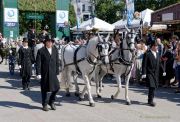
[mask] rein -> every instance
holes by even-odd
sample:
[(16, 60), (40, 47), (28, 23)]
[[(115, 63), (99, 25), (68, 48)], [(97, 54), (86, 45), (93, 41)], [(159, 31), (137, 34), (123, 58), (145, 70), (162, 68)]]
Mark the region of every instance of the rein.
[[(87, 55), (87, 57), (82, 58), (78, 60), (77, 59), (77, 54), (79, 50), (83, 47), (85, 47), (87, 51), (87, 47), (88, 43), (85, 45), (81, 45), (76, 49), (74, 53), (73, 62), (68, 64), (65, 63), (65, 60), (63, 56), (63, 59), (64, 63), (64, 67), (67, 66), (71, 65), (75, 65), (76, 70), (79, 75), (81, 72), (79, 68), (78, 63), (85, 60), (90, 64), (93, 65), (93, 69), (90, 73), (90, 74), (95, 70), (95, 66), (99, 63), (98, 62), (94, 62), (91, 57), (91, 56), (95, 58), (96, 61), (101, 60), (101, 58), (106, 56), (108, 55), (105, 55), (101, 56), (100, 54), (100, 50), (98, 48), (98, 54), (99, 56), (96, 57), (95, 55), (90, 52), (89, 51), (89, 55)], [(99, 41), (96, 47), (97, 49), (99, 45), (99, 44), (103, 44), (106, 42), (103, 42), (103, 43)], [(64, 55), (65, 51), (65, 48), (69, 45), (66, 45), (63, 51), (63, 55)], [(71, 45), (70, 46), (73, 48)]]

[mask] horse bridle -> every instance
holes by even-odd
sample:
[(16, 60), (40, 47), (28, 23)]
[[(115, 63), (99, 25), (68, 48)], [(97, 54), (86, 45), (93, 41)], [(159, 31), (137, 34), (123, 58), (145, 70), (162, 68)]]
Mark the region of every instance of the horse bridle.
[[(109, 43), (104, 40), (106, 39), (103, 39), (103, 42), (99, 41), (98, 42), (97, 47), (96, 45), (96, 49), (98, 49), (98, 56), (93, 55), (95, 54), (90, 53), (90, 55), (94, 57), (97, 61), (102, 60), (102, 58), (108, 56), (108, 54), (106, 55), (102, 55), (101, 53), (102, 49), (102, 45), (104, 45), (108, 44), (109, 46)], [(86, 59), (90, 60), (88, 62), (95, 65), (98, 63), (93, 62), (91, 58), (90, 57), (90, 56)], [(105, 49), (109, 48), (105, 46), (105, 48), (103, 49)]]

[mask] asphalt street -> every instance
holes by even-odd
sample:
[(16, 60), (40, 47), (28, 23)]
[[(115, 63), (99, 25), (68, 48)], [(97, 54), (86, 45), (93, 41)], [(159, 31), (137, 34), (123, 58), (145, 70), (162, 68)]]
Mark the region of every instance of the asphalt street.
[[(11, 76), (8, 71), (8, 66), (1, 63), (0, 68), (0, 122), (180, 122), (180, 115), (179, 117), (180, 110), (180, 94), (175, 94), (173, 88), (159, 88), (156, 93), (155, 101), (158, 105), (155, 107), (151, 107), (147, 105), (147, 88), (136, 84), (130, 85), (129, 96), (133, 104), (129, 106), (125, 104), (124, 87), (117, 99), (111, 100), (110, 96), (115, 93), (116, 89), (116, 84), (114, 80), (110, 79), (105, 79), (103, 93), (101, 99), (96, 97), (95, 90), (95, 85), (96, 84), (92, 83), (92, 93), (97, 106), (90, 108), (88, 100), (86, 96), (84, 101), (78, 101), (78, 98), (73, 95), (74, 90), (70, 91), (72, 92), (71, 97), (66, 97), (64, 91), (60, 90), (58, 94), (56, 103), (57, 109), (56, 111), (51, 110), (47, 112), (42, 111), (41, 100), (41, 95), (40, 90), (39, 81), (32, 79), (31, 82), (31, 87), (30, 91), (23, 91), (21, 87), (21, 79), (17, 69), (15, 75)], [(84, 87), (82, 79), (78, 79), (81, 90)]]

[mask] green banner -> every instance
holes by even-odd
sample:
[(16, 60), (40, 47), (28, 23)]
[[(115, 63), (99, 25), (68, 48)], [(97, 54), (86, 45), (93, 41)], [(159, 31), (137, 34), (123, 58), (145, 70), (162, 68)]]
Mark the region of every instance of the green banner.
[(70, 29), (68, 25), (69, 21), (69, 8), (70, 0), (56, 0), (56, 37), (61, 38), (64, 36), (69, 37), (70, 35)]
[(2, 33), (5, 38), (8, 38), (17, 39), (17, 38), (19, 35), (19, 12), (17, 8), (18, 6), (18, 0), (0, 0), (1, 5), (0, 10), (0, 15), (2, 16), (0, 26)]

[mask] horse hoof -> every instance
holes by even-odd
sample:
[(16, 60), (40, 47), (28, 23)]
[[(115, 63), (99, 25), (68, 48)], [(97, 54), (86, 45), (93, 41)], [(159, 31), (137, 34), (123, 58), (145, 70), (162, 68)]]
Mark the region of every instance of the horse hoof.
[(111, 99), (114, 100), (114, 96), (112, 94)]
[(98, 98), (102, 98), (102, 96), (101, 95), (97, 95)]
[(95, 103), (89, 103), (90, 107), (95, 107)]
[(70, 97), (72, 95), (70, 93), (66, 93), (66, 97)]
[(126, 102), (126, 105), (131, 105), (131, 104), (130, 100), (129, 102)]
[(75, 96), (78, 97), (79, 97), (79, 93), (75, 92)]

